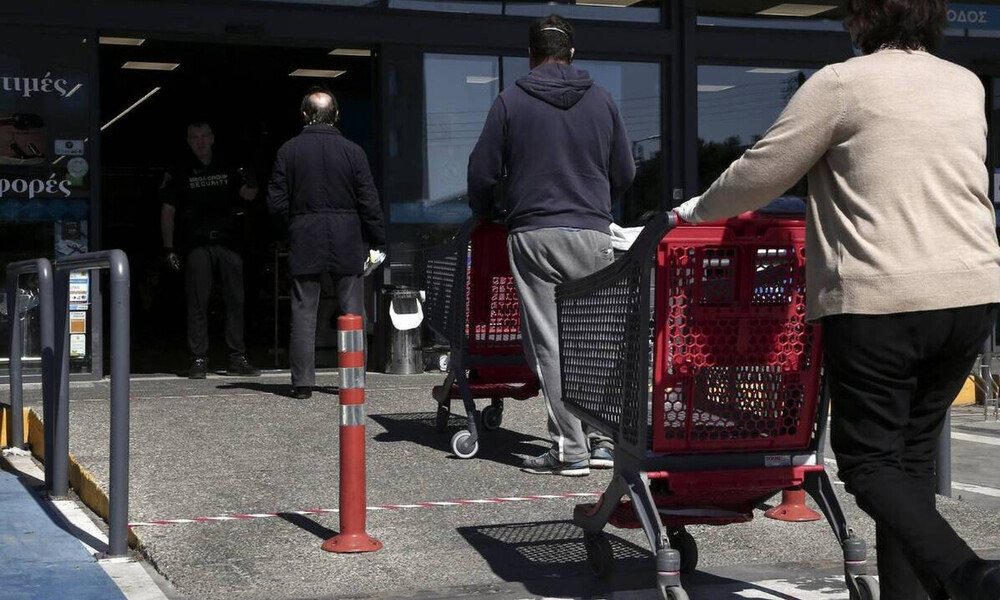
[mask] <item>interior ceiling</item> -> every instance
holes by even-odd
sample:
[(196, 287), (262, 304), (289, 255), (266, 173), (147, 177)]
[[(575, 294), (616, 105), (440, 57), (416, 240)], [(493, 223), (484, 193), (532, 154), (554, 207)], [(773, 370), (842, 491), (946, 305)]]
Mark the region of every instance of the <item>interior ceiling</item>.
[[(699, 14), (710, 15), (747, 17), (754, 16), (759, 12), (783, 3), (785, 0), (696, 0), (696, 6)], [(839, 19), (843, 17), (844, 0), (794, 0), (793, 4), (806, 5), (816, 5), (837, 6), (837, 8), (819, 14), (811, 18), (820, 19)], [(969, 0), (977, 4), (1000, 5), (1000, 0)]]

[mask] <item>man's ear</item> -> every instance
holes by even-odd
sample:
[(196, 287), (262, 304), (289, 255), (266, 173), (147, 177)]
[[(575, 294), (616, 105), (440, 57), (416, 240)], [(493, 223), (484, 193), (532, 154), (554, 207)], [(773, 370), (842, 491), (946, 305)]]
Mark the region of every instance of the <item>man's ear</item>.
[(574, 58), (575, 54), (575, 48), (571, 48), (570, 51), (570, 61), (571, 63)]

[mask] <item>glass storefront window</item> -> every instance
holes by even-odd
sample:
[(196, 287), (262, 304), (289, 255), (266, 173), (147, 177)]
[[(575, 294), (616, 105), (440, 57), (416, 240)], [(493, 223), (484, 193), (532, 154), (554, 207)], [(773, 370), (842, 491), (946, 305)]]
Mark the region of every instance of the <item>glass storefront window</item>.
[[(699, 193), (704, 192), (718, 176), (760, 138), (774, 122), (797, 90), (817, 70), (813, 69), (773, 68), (742, 66), (698, 66), (698, 151)], [(806, 184), (804, 179), (786, 193), (787, 196), (803, 198), (806, 194)]]
[[(0, 28), (0, 266), (14, 261), (44, 257), (53, 260), (59, 257), (88, 251), (88, 239), (93, 156), (91, 143), (90, 62), (93, 40), (74, 33), (42, 32), (25, 28)], [(38, 322), (37, 282), (34, 277), (23, 277), (20, 282), (26, 301), (26, 312), (17, 316), (25, 321), (24, 360), (29, 368), (38, 366), (40, 348)], [(90, 289), (86, 272), (71, 277), (71, 309), (78, 322), (89, 323)], [(91, 332), (83, 325), (81, 331), (74, 331), (70, 338), (71, 369), (77, 370), (81, 360), (87, 360)], [(0, 336), (6, 341), (11, 315), (7, 315), (5, 304), (0, 313)], [(0, 348), (0, 359), (5, 361), (9, 350), (6, 342)], [(6, 290), (0, 292), (0, 302), (6, 303)]]
[(540, 17), (555, 13), (570, 19), (597, 20), (650, 23), (661, 23), (663, 0), (637, 0), (625, 3), (613, 2), (606, 0), (573, 0), (551, 1), (525, 0), (389, 0), (388, 6), (395, 9), (503, 15), (533, 17)]

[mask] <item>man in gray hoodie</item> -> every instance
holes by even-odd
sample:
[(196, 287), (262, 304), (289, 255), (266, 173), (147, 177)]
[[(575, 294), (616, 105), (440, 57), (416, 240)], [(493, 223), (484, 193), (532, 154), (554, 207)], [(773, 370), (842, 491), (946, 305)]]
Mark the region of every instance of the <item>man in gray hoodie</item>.
[(630, 187), (636, 171), (622, 118), (609, 93), (592, 81), (587, 73), (571, 66), (574, 53), (572, 25), (555, 14), (533, 22), (529, 36), (530, 73), (502, 92), (493, 105), (468, 165), (468, 190), (474, 215), (485, 218), (495, 214), (494, 199), (500, 189), (509, 234), (508, 249), (521, 306), (523, 344), (528, 362), (539, 377), (548, 406), (548, 428), (553, 447), (541, 456), (527, 458), (521, 468), (526, 472), (576, 476), (589, 475), (589, 468), (609, 468), (614, 465), (610, 439), (582, 424), (562, 403), (557, 322), (554, 292), (556, 284), (588, 275), (613, 262), (610, 232), (612, 202), (620, 198)]

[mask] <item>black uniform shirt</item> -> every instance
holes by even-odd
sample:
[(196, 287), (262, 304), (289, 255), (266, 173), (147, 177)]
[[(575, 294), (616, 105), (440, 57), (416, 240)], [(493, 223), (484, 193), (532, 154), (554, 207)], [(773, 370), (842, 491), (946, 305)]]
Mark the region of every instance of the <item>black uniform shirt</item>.
[(206, 166), (192, 156), (168, 174), (160, 191), (162, 202), (175, 207), (175, 245), (185, 251), (200, 245), (218, 244), (239, 248), (239, 225), (236, 213), (240, 204), (239, 190), (242, 180), (238, 172), (217, 158)]

